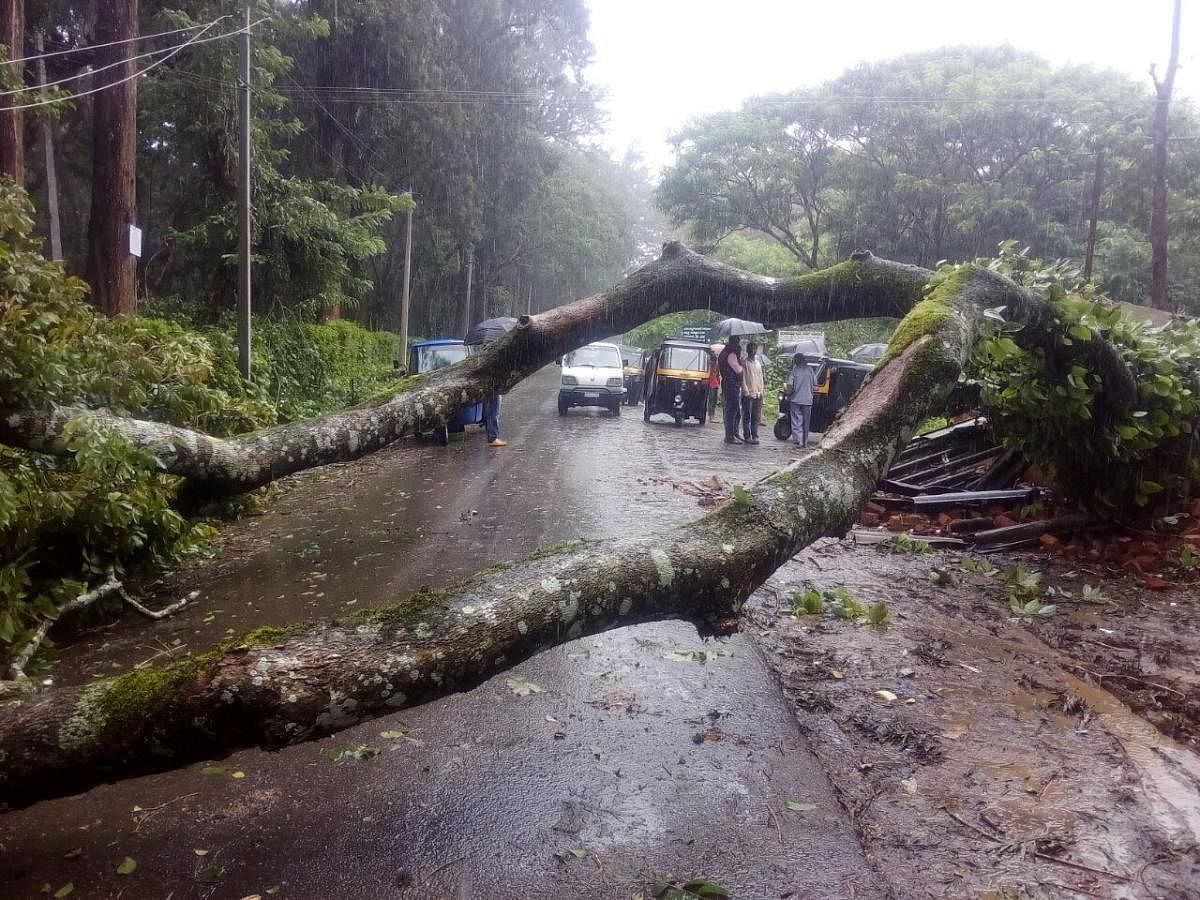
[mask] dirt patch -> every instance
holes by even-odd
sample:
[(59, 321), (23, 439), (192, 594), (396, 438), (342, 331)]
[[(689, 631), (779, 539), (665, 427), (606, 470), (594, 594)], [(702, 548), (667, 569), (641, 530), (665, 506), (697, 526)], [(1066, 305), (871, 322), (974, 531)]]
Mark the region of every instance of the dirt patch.
[[(869, 858), (898, 897), (1198, 897), (1200, 882), (1200, 675), (1200, 597), (1185, 589), (1145, 591), (1132, 581), (1104, 580), (1065, 561), (1030, 555), (962, 565), (959, 554), (897, 554), (831, 541), (812, 547), (778, 572), (750, 601), (746, 621), (794, 703), (798, 720), (850, 813)], [(1031, 583), (1040, 575), (1040, 585), (1019, 599), (1042, 598), (1025, 615), (1014, 612), (1009, 601), (1017, 582)], [(792, 600), (811, 588), (825, 595), (819, 613), (792, 614)]]

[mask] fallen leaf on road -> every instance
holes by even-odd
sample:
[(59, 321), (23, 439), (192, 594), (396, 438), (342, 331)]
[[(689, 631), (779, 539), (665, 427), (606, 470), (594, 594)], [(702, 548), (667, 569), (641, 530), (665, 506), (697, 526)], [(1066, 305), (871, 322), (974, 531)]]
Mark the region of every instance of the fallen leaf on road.
[(917, 784), (915, 776), (901, 780), (900, 784), (905, 793), (912, 795), (917, 792)]
[(816, 810), (817, 806), (811, 802), (791, 801), (786, 801), (786, 808), (790, 811), (800, 813), (810, 812)]
[(117, 867), (115, 872), (119, 875), (131, 875), (137, 868), (138, 864), (133, 858), (126, 856), (121, 863)]
[(506, 679), (507, 684), (514, 695), (521, 697), (527, 696), (533, 693), (540, 693), (545, 690), (539, 685), (530, 681), (522, 675), (515, 675)]
[(225, 871), (224, 866), (215, 863), (206, 867), (196, 874), (196, 880), (201, 883), (208, 884), (212, 884), (218, 881)]
[(74, 886), (73, 882), (67, 882), (55, 892), (53, 896), (56, 900), (60, 900), (70, 895), (74, 890)]
[(896, 694), (888, 690), (881, 689), (873, 692), (875, 696), (888, 703), (894, 702), (897, 698)]

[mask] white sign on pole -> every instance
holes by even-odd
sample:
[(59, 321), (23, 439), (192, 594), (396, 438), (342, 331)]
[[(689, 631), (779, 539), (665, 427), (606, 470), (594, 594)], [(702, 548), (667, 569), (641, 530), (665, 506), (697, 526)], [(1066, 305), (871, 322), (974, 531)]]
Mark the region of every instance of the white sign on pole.
[(143, 233), (141, 229), (134, 225), (129, 225), (129, 252), (132, 256), (141, 258), (142, 253), (142, 241)]

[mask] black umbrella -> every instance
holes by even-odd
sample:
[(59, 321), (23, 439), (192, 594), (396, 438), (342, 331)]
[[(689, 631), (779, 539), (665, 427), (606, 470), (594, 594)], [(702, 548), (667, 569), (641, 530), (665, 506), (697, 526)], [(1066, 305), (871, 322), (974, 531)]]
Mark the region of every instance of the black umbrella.
[(726, 318), (711, 326), (708, 333), (708, 338), (710, 342), (722, 337), (762, 334), (768, 331), (762, 324), (738, 318)]
[(497, 339), (517, 325), (518, 319), (510, 317), (501, 317), (484, 320), (472, 326), (465, 337), (465, 344), (470, 345), (484, 344)]

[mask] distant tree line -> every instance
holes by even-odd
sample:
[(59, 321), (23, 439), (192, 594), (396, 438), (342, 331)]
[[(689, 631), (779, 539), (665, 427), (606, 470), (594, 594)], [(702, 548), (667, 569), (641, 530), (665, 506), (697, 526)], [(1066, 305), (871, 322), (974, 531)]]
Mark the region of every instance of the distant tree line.
[[(1145, 303), (1151, 279), (1150, 227), (1152, 190), (1151, 124), (1156, 102), (1151, 86), (1118, 73), (1079, 66), (1056, 68), (1036, 56), (1006, 47), (985, 49), (957, 47), (861, 65), (822, 85), (747, 100), (741, 109), (696, 119), (673, 137), (678, 159), (658, 187), (657, 202), (678, 226), (686, 224), (699, 244), (713, 248), (737, 232), (751, 240), (722, 255), (748, 267), (787, 268), (803, 271), (844, 257), (858, 247), (930, 267), (941, 260), (993, 256), (1000, 242), (1015, 238), (1039, 257), (1083, 260), (1097, 171), (1101, 177), (1094, 275), (1096, 284), (1117, 298)], [(1200, 311), (1200, 118), (1191, 106), (1177, 101), (1171, 108), (1168, 169), (1171, 299), (1178, 306)]]
[[(650, 189), (636, 159), (616, 163), (586, 146), (599, 124), (595, 93), (582, 74), (592, 55), (583, 0), (415, 0), (398, 4), (373, 0), (252, 0), (255, 311), (312, 318), (345, 315), (375, 326), (395, 326), (402, 280), (406, 191), (414, 198), (413, 334), (455, 333), (462, 319), (548, 307), (608, 284), (632, 263)], [(88, 275), (94, 301), (110, 312), (159, 311), (210, 321), (234, 307), (238, 62), (243, 3), (228, 0), (0, 0), (0, 40), (19, 63), (2, 67), (8, 94), (0, 99), (0, 160), (6, 173), (27, 187), (38, 209), (38, 231), (50, 237), (50, 191), (61, 206), (61, 248), (69, 270)], [(144, 254), (136, 261), (124, 254), (127, 218), (145, 230)], [(76, 99), (39, 106), (39, 62), (52, 89)], [(129, 267), (127, 282), (114, 282), (104, 270), (115, 259)]]

